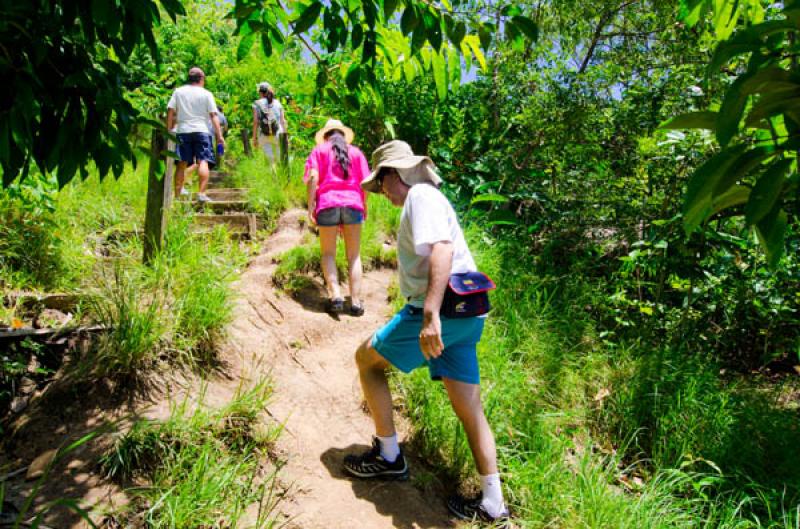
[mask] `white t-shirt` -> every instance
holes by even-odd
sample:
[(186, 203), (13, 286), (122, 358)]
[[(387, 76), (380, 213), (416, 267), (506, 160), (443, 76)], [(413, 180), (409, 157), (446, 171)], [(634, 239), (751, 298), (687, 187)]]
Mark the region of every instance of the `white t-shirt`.
[(409, 303), (422, 308), (427, 291), (432, 243), (447, 241), (453, 243), (453, 254), (451, 274), (478, 270), (466, 243), (454, 210), (448, 200), (436, 187), (426, 184), (416, 184), (409, 189), (402, 211), (398, 233), (399, 284), (402, 295), (409, 299)]
[(177, 128), (176, 132), (180, 134), (198, 132), (209, 133), (208, 125), (211, 113), (215, 114), (218, 112), (213, 95), (208, 90), (196, 85), (184, 85), (174, 91), (168, 103), (168, 109), (176, 110)]
[[(266, 98), (262, 98), (254, 102), (252, 106), (254, 110), (259, 109), (259, 102), (262, 102), (263, 105), (273, 111), (278, 122), (278, 127), (277, 134), (285, 133), (283, 125), (283, 109), (281, 104), (275, 97), (270, 105), (267, 101)], [(258, 130), (258, 134), (262, 136), (261, 130), (259, 124)]]

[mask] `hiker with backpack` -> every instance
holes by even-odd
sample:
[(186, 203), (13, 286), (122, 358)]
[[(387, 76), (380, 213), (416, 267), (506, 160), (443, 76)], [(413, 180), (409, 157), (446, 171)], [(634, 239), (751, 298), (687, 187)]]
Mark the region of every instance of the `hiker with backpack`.
[(366, 158), (360, 150), (352, 144), (354, 132), (337, 120), (329, 120), (315, 136), (317, 144), (306, 161), (304, 178), (308, 192), (308, 209), (309, 221), (317, 223), (319, 230), (322, 269), (329, 295), (327, 310), (335, 314), (342, 313), (345, 307), (339, 284), (336, 262), (337, 237), (340, 230), (344, 239), (349, 271), (349, 288), (351, 300), (349, 313), (354, 316), (363, 316), (364, 309), (360, 296), (362, 269), (360, 257), (360, 245), (361, 227), (366, 215), (365, 194), (360, 184), (369, 174), (369, 167)]
[(376, 430), (371, 449), (361, 454), (346, 455), (343, 469), (358, 478), (408, 479), (409, 469), (399, 445), (393, 419), (393, 402), (386, 371), (393, 365), (405, 374), (426, 364), (432, 379), (442, 381), (454, 412), (462, 424), (481, 479), (481, 495), (471, 498), (455, 495), (446, 502), (450, 511), (461, 519), (477, 519), (492, 522), (508, 518), (498, 471), (494, 436), (481, 405), (479, 370), (476, 347), (481, 337), (489, 308), (487, 291), (495, 287), (490, 279), (478, 272), (453, 208), (438, 188), (442, 183), (429, 156), (415, 156), (407, 142), (395, 140), (380, 146), (372, 155), (372, 174), (360, 184), (365, 191), (385, 194), (394, 206), (402, 207), (397, 239), (397, 250), (400, 292), (408, 304), (358, 348), (355, 357), (361, 384)]
[(279, 152), (281, 141), (281, 135), (286, 134), (288, 128), (282, 104), (276, 98), (272, 86), (266, 81), (258, 84), (260, 98), (253, 103), (252, 143), (254, 148), (261, 148), (270, 161), (274, 162)]

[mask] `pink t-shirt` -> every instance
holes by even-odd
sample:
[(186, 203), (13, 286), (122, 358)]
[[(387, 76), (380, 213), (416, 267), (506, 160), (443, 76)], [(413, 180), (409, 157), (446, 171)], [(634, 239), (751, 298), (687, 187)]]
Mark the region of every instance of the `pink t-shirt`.
[(305, 164), (304, 182), (308, 182), (310, 170), (316, 169), (319, 175), (319, 183), (316, 194), (317, 202), (315, 214), (322, 210), (335, 207), (348, 207), (365, 212), (365, 194), (360, 185), (363, 180), (370, 174), (368, 163), (364, 155), (356, 146), (348, 145), (348, 155), (350, 160), (349, 175), (347, 179), (343, 179), (343, 172), (334, 154), (331, 143), (326, 141), (312, 150)]

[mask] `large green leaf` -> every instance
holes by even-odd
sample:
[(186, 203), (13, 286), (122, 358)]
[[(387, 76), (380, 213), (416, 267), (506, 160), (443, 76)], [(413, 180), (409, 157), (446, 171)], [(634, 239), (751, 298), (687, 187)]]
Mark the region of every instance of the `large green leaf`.
[(717, 115), (716, 128), (715, 126), (717, 140), (722, 148), (726, 147), (730, 141), (736, 134), (749, 97), (747, 94), (742, 92), (741, 87), (749, 78), (751, 74), (743, 74), (737, 78), (727, 90), (724, 96), (723, 102)]
[(404, 11), (401, 20), (401, 30), (404, 35), (407, 35), (415, 29), (419, 23), (416, 13), (416, 9), (413, 4), (409, 4)]
[(790, 159), (784, 159), (776, 162), (771, 165), (758, 180), (753, 188), (748, 202), (745, 207), (745, 214), (747, 222), (751, 224), (756, 224), (762, 219), (773, 209), (781, 194), (786, 178), (785, 176), (794, 161)]
[(466, 25), (461, 21), (453, 19), (450, 15), (445, 17), (445, 25), (446, 33), (451, 43), (456, 47), (460, 46), (466, 33)]
[(753, 126), (763, 120), (783, 114), (786, 114), (796, 121), (800, 120), (800, 96), (794, 97), (786, 97), (781, 93), (775, 93), (761, 98), (753, 105), (747, 117), (745, 122), (747, 126)]
[(761, 221), (756, 224), (756, 232), (763, 249), (765, 251), (768, 263), (771, 268), (775, 268), (784, 252), (784, 243), (788, 222), (787, 214), (776, 204), (773, 208)]
[(480, 203), (485, 202), (506, 203), (510, 200), (507, 196), (495, 193), (488, 193), (484, 194), (478, 195), (472, 198), (471, 203), (472, 204)]
[(383, 5), (384, 21), (389, 22), (393, 15), (396, 9), (399, 0), (384, 0)]
[(487, 71), (487, 64), (483, 53), (481, 49), (479, 38), (474, 35), (467, 35), (462, 42), (462, 50), (466, 56), (471, 51), (483, 71)]
[(250, 33), (240, 39), (239, 45), (237, 49), (237, 60), (241, 61), (245, 59), (253, 45), (256, 37), (256, 33)]
[(797, 29), (790, 21), (784, 20), (774, 20), (755, 25), (739, 31), (729, 39), (719, 44), (709, 65), (709, 71), (715, 72), (732, 58), (738, 55), (760, 51), (763, 44), (763, 38), (773, 34), (788, 31), (793, 29)]
[(347, 86), (350, 90), (355, 90), (358, 86), (359, 82), (361, 78), (361, 71), (360, 66), (357, 62), (352, 63), (347, 72), (345, 78), (345, 82)]
[(712, 217), (723, 210), (746, 203), (750, 195), (751, 189), (748, 187), (740, 185), (734, 185), (726, 192), (721, 195), (714, 197), (712, 201), (712, 207), (708, 217)]
[(511, 22), (532, 42), (538, 41), (539, 31), (538, 25), (534, 21), (527, 17), (519, 15), (512, 17)]
[(263, 53), (268, 57), (272, 56), (273, 47), (272, 42), (267, 34), (261, 33), (261, 44)]
[(775, 149), (771, 146), (759, 146), (747, 150), (736, 159), (735, 163), (722, 174), (712, 189), (712, 197), (716, 197), (725, 193), (734, 185), (754, 170), (767, 159), (775, 154)]
[(687, 234), (691, 233), (706, 219), (712, 208), (712, 193), (716, 185), (723, 175), (738, 159), (746, 150), (746, 146), (739, 145), (720, 152), (701, 165), (690, 178), (683, 207), (684, 221), (684, 228)]
[(793, 91), (800, 91), (800, 76), (782, 68), (775, 66), (769, 66), (761, 69), (749, 76), (747, 80), (741, 85), (741, 91), (746, 94), (769, 94), (777, 92), (785, 93), (789, 94)]
[(691, 112), (677, 116), (661, 124), (658, 128), (665, 129), (704, 129), (715, 130), (717, 119), (717, 113), (710, 111), (701, 111), (699, 112)]
[(323, 4), (317, 0), (314, 0), (301, 14), (293, 23), (293, 34), (301, 34), (308, 30), (319, 18), (319, 16), (323, 7)]
[(445, 59), (440, 52), (434, 51), (432, 55), (432, 69), (438, 97), (441, 102), (447, 97), (447, 72)]

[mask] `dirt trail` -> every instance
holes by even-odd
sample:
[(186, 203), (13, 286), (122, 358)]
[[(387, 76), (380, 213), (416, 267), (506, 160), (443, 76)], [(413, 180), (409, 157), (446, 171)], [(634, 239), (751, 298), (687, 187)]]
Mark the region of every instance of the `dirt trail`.
[(428, 528), (451, 527), (451, 522), (438, 494), (415, 487), (412, 468), (412, 480), (404, 483), (352, 480), (344, 475), (341, 466), (344, 453), (366, 449), (373, 431), (371, 420), (362, 407), (362, 397), (353, 356), (356, 346), (384, 321), (390, 313), (386, 293), (393, 272), (385, 270), (366, 273), (363, 284), (366, 314), (358, 319), (345, 314), (335, 318), (324, 312), (325, 295), (321, 282), (315, 279), (315, 288), (305, 289), (296, 300), (275, 290), (271, 279), (276, 266), (272, 259), (282, 252), (299, 244), (305, 232), (300, 221), (304, 211), (293, 210), (284, 214), (274, 235), (268, 239), (262, 252), (250, 265), (236, 285), (239, 294), (227, 345), (222, 352), (234, 378), (255, 379), (268, 373), (274, 381), (275, 390), (268, 414), (286, 426), (277, 445), (280, 456), (287, 462), (280, 474), (280, 485), (287, 490), (279, 509), (289, 518), (288, 527), (305, 529), (374, 528)]

